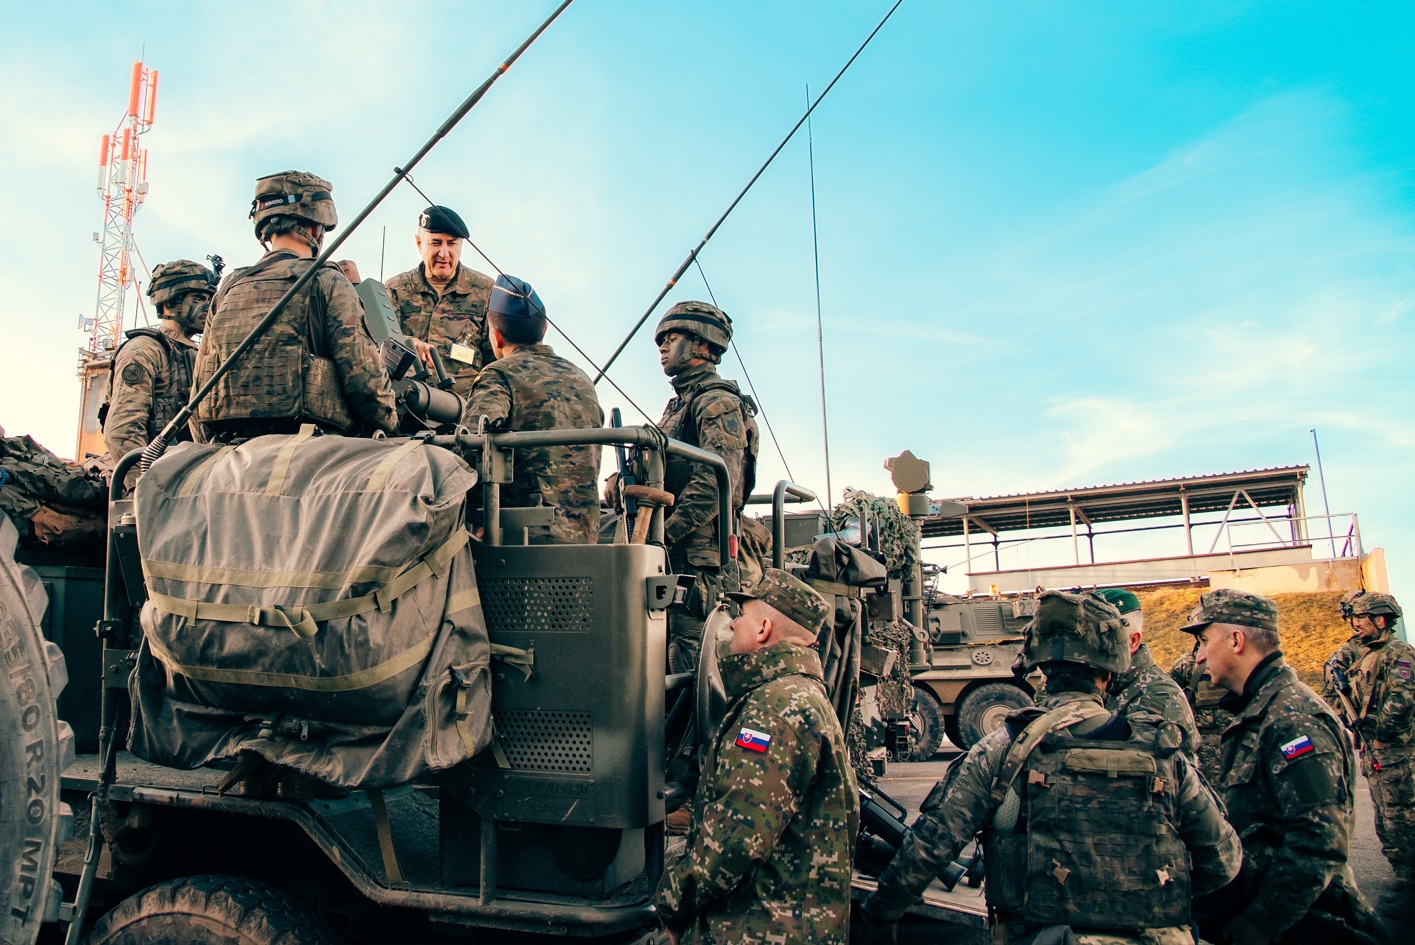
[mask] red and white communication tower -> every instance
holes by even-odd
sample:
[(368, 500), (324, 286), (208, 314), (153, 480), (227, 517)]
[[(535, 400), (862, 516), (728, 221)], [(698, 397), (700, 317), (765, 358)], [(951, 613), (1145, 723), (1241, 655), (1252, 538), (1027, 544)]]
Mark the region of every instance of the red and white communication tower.
[[(80, 376), (83, 384), (83, 398), (77, 455), (79, 459), (105, 452), (97, 417), (106, 387), (108, 362), (123, 338), (128, 287), (139, 288), (133, 260), (139, 258), (133, 236), (133, 221), (147, 194), (148, 152), (140, 140), (154, 122), (158, 74), (140, 61), (133, 63), (126, 111), (114, 132), (103, 136), (100, 150), (97, 188), (104, 205), (102, 231), (93, 237), (101, 247), (97, 299), (93, 318), (82, 325), (89, 335), (87, 347), (81, 354)], [(136, 305), (143, 304), (139, 293)]]

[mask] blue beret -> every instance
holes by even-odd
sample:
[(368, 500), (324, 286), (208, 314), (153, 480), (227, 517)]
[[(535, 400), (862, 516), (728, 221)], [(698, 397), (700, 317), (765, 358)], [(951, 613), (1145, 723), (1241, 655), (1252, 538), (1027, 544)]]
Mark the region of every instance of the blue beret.
[(526, 282), (516, 277), (502, 274), (497, 278), (492, 290), (488, 310), (508, 318), (521, 318), (544, 317), (546, 313), (544, 305), (532, 287)]
[(459, 238), (470, 239), (469, 231), (462, 219), (457, 213), (446, 207), (434, 205), (427, 208), (419, 215), (419, 228), (430, 232), (451, 235)]

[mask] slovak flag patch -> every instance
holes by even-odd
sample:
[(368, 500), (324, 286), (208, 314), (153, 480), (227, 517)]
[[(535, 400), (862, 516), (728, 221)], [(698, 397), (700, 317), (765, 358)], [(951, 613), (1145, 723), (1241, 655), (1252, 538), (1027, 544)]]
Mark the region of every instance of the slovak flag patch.
[(735, 742), (735, 746), (758, 752), (765, 752), (771, 741), (772, 736), (743, 726), (740, 730)]
[(1281, 746), (1281, 750), (1286, 760), (1290, 761), (1313, 751), (1314, 747), (1308, 736), (1304, 735)]

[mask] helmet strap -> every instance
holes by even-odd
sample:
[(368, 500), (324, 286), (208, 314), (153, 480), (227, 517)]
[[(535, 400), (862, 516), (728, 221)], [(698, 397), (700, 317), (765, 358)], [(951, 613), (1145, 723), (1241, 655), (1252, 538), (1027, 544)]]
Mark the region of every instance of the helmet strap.
[(700, 348), (706, 350), (706, 343), (697, 336), (681, 330), (676, 330), (678, 337), (673, 341), (669, 350), (670, 356), (663, 366), (664, 375), (672, 377), (686, 370), (694, 359), (706, 359)]

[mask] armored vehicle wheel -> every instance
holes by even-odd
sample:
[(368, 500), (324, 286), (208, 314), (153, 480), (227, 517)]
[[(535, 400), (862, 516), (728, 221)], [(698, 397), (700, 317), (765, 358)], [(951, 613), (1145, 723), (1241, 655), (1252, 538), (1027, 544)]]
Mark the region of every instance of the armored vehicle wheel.
[(57, 719), (56, 697), (68, 679), (59, 647), (42, 639), (40, 624), (48, 601), (37, 575), (13, 559), (19, 532), (7, 516), (0, 512), (0, 651), (3, 655), (4, 681), (0, 686), (0, 867), (5, 873), (0, 885), (0, 942), (33, 943), (47, 914), (57, 909), (61, 891), (51, 878), (55, 854), (73, 821), (68, 809), (59, 803), (60, 773), (73, 756), (73, 735), (68, 725)]
[(1032, 697), (1021, 688), (1008, 683), (988, 683), (970, 692), (959, 705), (957, 715), (959, 733), (963, 742), (957, 746), (966, 751), (989, 733), (1002, 725), (1007, 715), (1032, 704)]
[(942, 707), (937, 697), (927, 687), (915, 686), (913, 690), (913, 701), (909, 715), (910, 729), (910, 749), (907, 756), (901, 760), (918, 762), (931, 760), (938, 751), (945, 735), (945, 725)]
[(205, 875), (164, 882), (134, 894), (104, 916), (85, 939), (86, 945), (290, 945), (337, 945), (338, 939), (321, 918), (289, 894), (266, 883), (231, 875)]

